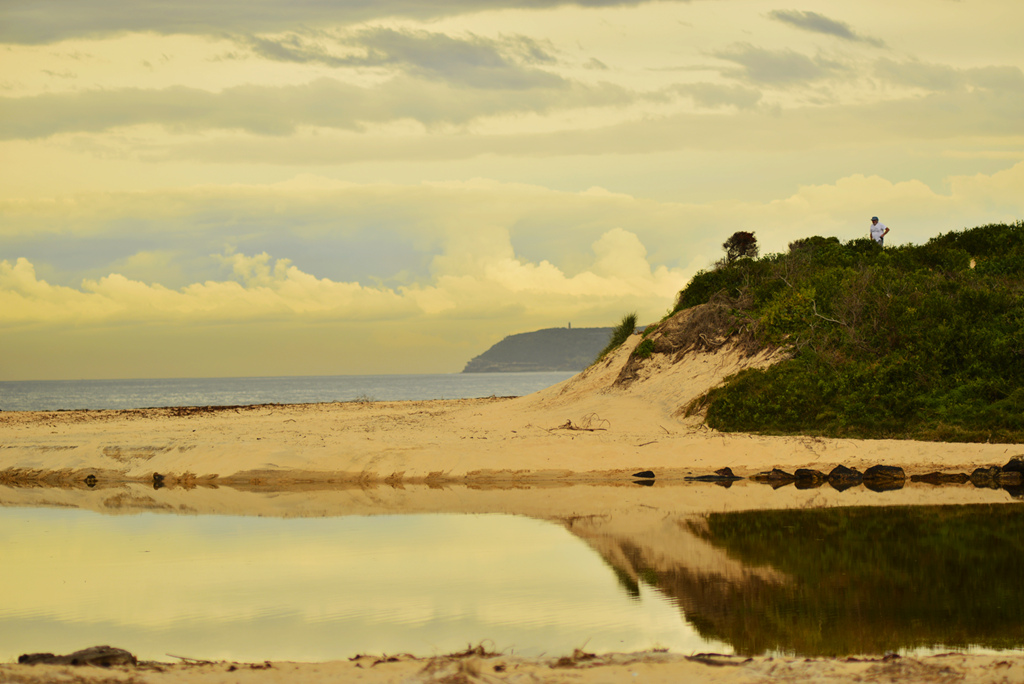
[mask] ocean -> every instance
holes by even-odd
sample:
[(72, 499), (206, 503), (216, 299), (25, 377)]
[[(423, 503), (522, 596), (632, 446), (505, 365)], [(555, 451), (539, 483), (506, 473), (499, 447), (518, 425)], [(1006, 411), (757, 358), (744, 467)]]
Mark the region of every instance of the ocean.
[(7, 411), (128, 409), (181, 406), (231, 406), (275, 403), (292, 404), (343, 401), (384, 401), (477, 398), (495, 396), (521, 396), (541, 390), (572, 376), (573, 372), (524, 372), (520, 373), (470, 373), (403, 375), (363, 375), (159, 379), (16, 381), (0, 381), (0, 410)]

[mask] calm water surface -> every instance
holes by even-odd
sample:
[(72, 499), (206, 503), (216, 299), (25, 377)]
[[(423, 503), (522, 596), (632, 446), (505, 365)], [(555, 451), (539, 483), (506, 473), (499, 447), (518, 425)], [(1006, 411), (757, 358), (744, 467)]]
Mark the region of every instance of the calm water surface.
[[(631, 539), (614, 532), (589, 544), (557, 524), (517, 516), (421, 514), (292, 519), (143, 513), (112, 515), (56, 508), (0, 507), (0, 659), (10, 660), (25, 652), (67, 652), (106, 642), (148, 659), (167, 659), (167, 654), (207, 659), (323, 661), (365, 653), (409, 653), (426, 656), (457, 651), (485, 640), (491, 649), (531, 656), (567, 654), (578, 648), (599, 652), (667, 648), (673, 651), (821, 656), (945, 651), (1020, 652), (1024, 649), (1024, 509), (1018, 504), (822, 509), (707, 514)], [(696, 549), (693, 563), (678, 549)], [(739, 563), (743, 572), (722, 570)]]
[(707, 643), (686, 622), (670, 598), (645, 585), (638, 594), (624, 592), (613, 571), (596, 552), (559, 526), (527, 518), (504, 515), (417, 515), (300, 519), (142, 514), (111, 516), (72, 510), (0, 508), (0, 548), (5, 549), (0, 571), (0, 659), (10, 660), (25, 652), (70, 652), (89, 645), (112, 644), (148, 659), (166, 659), (166, 653), (206, 659), (324, 661), (365, 653), (409, 653), (428, 655), (454, 652), (487, 638), (491, 647), (524, 655), (571, 653), (575, 647), (617, 652), (662, 646), (689, 652)]

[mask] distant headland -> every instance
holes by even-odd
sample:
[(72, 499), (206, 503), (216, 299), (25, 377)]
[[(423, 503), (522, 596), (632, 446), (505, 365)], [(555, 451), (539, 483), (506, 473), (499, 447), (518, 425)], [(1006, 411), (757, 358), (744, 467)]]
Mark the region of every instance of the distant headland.
[(551, 328), (508, 336), (468, 362), (462, 372), (467, 373), (492, 372), (536, 372), (579, 371), (584, 369), (595, 360), (597, 356), (608, 343), (613, 327), (587, 328), (572, 328), (571, 324), (565, 328)]

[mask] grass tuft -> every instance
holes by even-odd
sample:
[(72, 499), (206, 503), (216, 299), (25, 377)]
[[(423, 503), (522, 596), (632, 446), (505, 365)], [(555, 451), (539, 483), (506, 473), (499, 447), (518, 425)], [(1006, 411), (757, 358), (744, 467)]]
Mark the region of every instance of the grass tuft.
[(601, 361), (607, 355), (622, 345), (636, 330), (638, 317), (636, 311), (623, 316), (620, 322), (612, 332), (608, 343), (595, 360), (594, 363)]

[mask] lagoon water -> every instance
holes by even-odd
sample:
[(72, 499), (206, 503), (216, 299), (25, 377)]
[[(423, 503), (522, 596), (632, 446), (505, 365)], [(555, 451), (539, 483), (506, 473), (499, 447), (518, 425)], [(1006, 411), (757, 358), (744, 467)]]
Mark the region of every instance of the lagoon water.
[(178, 406), (230, 406), (274, 403), (289, 404), (366, 400), (377, 401), (451, 399), (521, 396), (546, 388), (572, 376), (572, 372), (525, 372), (521, 373), (460, 373), (456, 374), (304, 376), (219, 378), (19, 381), (0, 382), (0, 411), (99, 409), (129, 409)]
[[(899, 653), (920, 654), (948, 650), (1021, 653), (1024, 648), (1024, 597), (1019, 590), (1024, 552), (1024, 512), (1020, 505), (829, 509), (731, 513), (672, 523), (678, 537), (698, 536), (748, 570), (721, 575), (701, 557), (663, 562), (676, 554), (645, 537), (585, 541), (557, 522), (503, 514), (429, 514), (275, 518), (145, 512), (104, 514), (78, 509), (10, 506), (0, 504), (0, 660), (40, 651), (65, 653), (96, 644), (112, 644), (145, 659), (168, 660), (168, 654), (200, 659), (325, 661), (365, 654), (445, 655), (482, 643), (489, 650), (528, 656), (666, 648), (678, 653), (706, 652), (811, 656)], [(81, 491), (86, 497), (126, 497), (109, 490)]]
[(624, 592), (611, 568), (590, 547), (555, 524), (511, 515), (423, 515), (280, 519), (250, 517), (143, 514), (114, 516), (62, 509), (0, 508), (0, 545), (5, 551), (0, 570), (0, 660), (10, 660), (25, 652), (67, 652), (102, 643), (128, 649), (141, 658), (167, 660), (166, 653), (204, 659), (326, 661), (366, 653), (411, 653), (423, 656), (455, 652), (488, 638), (488, 648), (528, 656), (571, 653), (575, 647), (601, 651), (628, 651), (662, 646), (685, 652), (705, 649), (709, 642), (694, 631), (669, 597), (644, 584), (639, 593)]

